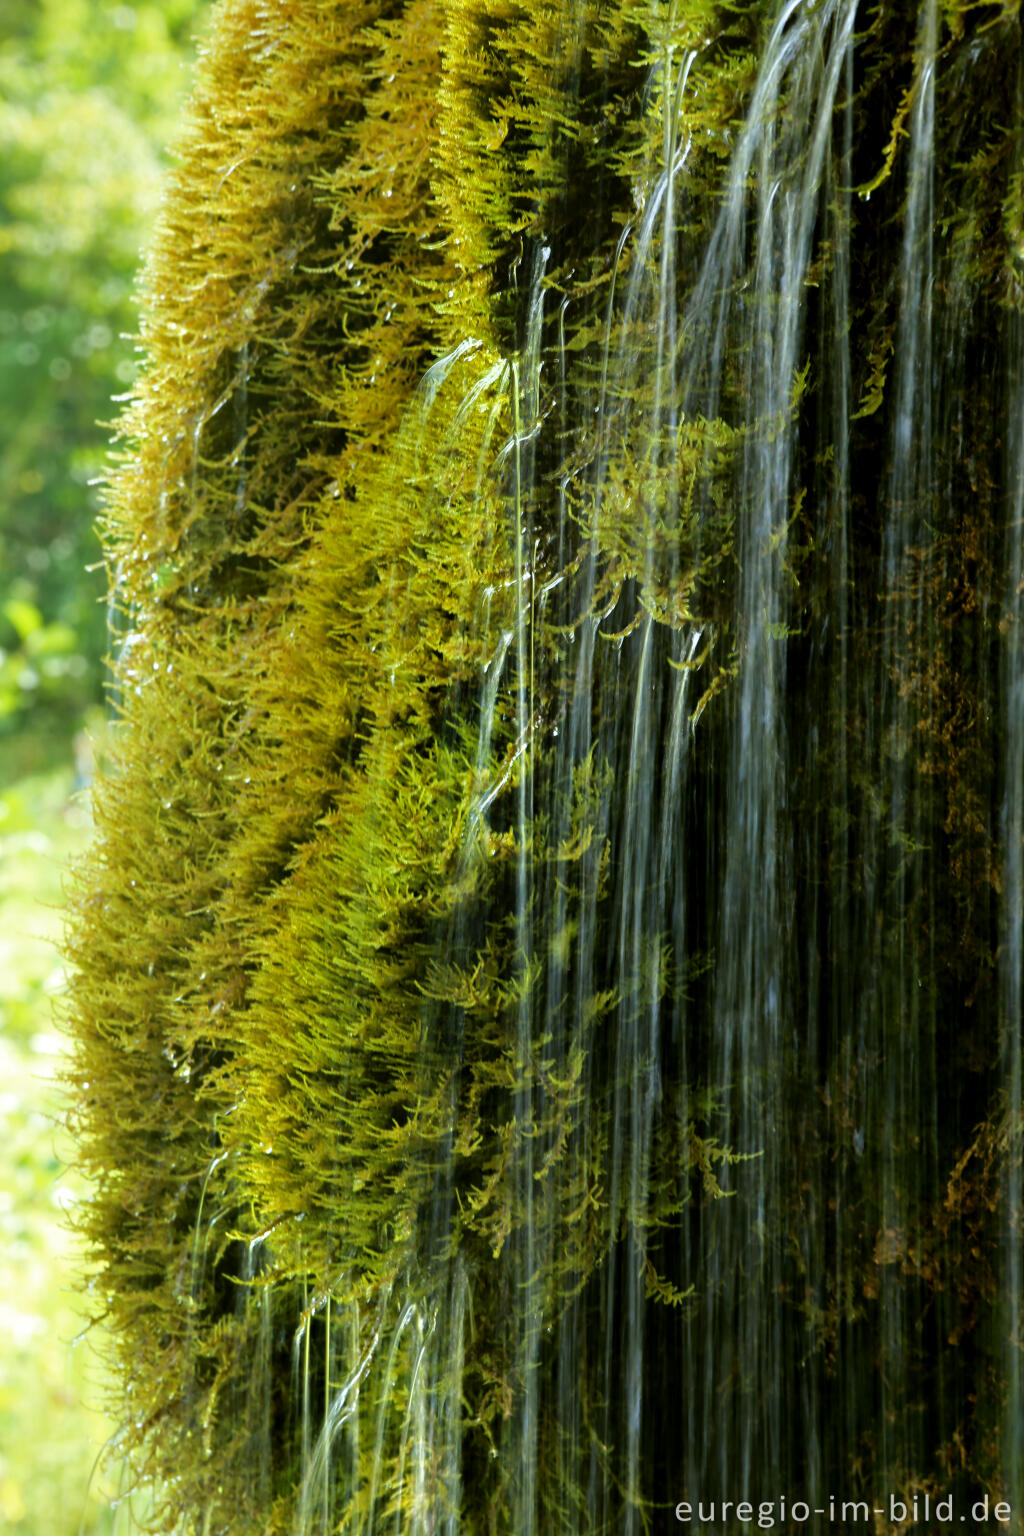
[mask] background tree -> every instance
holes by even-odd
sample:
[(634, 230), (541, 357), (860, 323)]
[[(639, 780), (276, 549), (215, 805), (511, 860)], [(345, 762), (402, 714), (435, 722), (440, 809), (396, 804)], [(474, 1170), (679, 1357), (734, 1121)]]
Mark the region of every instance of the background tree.
[(0, 516), (0, 723), (11, 754), (13, 737), (31, 725), (64, 740), (86, 706), (102, 700), (101, 659), (108, 646), (105, 579), (94, 525), (100, 504), (95, 484), (106, 466), (113, 397), (129, 388), (137, 370), (135, 283), (140, 251), (160, 197), (160, 179), (186, 81), (185, 61), (199, 7), (195, 0), (119, 6), (80, 0), (46, 0), (8, 8), (0, 48)]

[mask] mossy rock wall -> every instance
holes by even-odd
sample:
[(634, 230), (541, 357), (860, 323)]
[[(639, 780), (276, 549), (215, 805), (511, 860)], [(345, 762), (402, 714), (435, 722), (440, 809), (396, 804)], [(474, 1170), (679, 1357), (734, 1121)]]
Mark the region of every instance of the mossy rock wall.
[(598, 1533), (661, 1529), (679, 1500), (991, 1493), (1024, 1508), (1020, 1250), (1021, 550), (1024, 380), (1021, 36), (1016, 6), (731, 5), (719, 0), (517, 4), (512, 0), (220, 0), (145, 279), (145, 373), (124, 419), (105, 528), (116, 627), (114, 757), (95, 788), (98, 841), (78, 880), (73, 931), (76, 1120), (97, 1191), (85, 1218), (97, 1307), (119, 1351), (123, 1456), (161, 1505), (154, 1529), (201, 1533)]

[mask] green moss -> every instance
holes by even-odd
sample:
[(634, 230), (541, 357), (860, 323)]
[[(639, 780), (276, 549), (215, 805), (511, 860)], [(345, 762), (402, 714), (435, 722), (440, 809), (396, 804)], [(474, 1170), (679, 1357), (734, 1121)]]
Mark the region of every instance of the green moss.
[[(993, 823), (996, 726), (972, 697), (992, 686), (1001, 452), (988, 385), (957, 414), (947, 381), (914, 539), (887, 553), (908, 131), (918, 86), (909, 18), (870, 11), (833, 114), (792, 366), (768, 420), (752, 407), (775, 298), (760, 299), (754, 168), (724, 293), (691, 305), (771, 20), (767, 9), (714, 4), (327, 3), (230, 0), (219, 10), (147, 274), (146, 371), (126, 418), (106, 516), (113, 596), (131, 629), (115, 666), (121, 713), (114, 763), (96, 787), (97, 846), (82, 874), (74, 944), (82, 1157), (97, 1183), (86, 1221), (126, 1384), (122, 1450), (186, 1532), (424, 1529), (610, 1531), (668, 1497), (667, 1449), (633, 1443), (632, 1406), (609, 1381), (612, 1342), (644, 1327), (711, 1380), (714, 1307), (731, 1283), (769, 1292), (793, 1359), (810, 1358), (818, 1387), (859, 1358), (887, 1370), (877, 1317), (919, 1303), (980, 1352), (970, 1291), (992, 1256), (1002, 1195), (960, 1194), (975, 1146), (1009, 1158), (991, 983), (1000, 859)], [(1016, 85), (1001, 55), (1018, 22), (949, 8), (939, 54), (932, 325), (969, 363), (1020, 300)], [(730, 849), (722, 847), (749, 680), (783, 673), (776, 844), (784, 1026), (775, 1058), (722, 1065), (740, 1021), (723, 978)], [(989, 1022), (954, 1046), (965, 1087), (926, 1082), (952, 1118), (930, 1144), (928, 1172), (892, 1195), (888, 1148), (912, 1169), (919, 1098), (886, 1121), (881, 1083), (912, 1027), (931, 1061), (979, 999)], [(850, 1391), (850, 1439), (826, 1449), (837, 1479), (860, 1452), (904, 1487), (925, 1476), (916, 1429), (894, 1453), (874, 1444), (868, 1373)], [(905, 1362), (907, 1401), (958, 1377), (916, 1341)], [(973, 1477), (994, 1478), (991, 1444), (959, 1398), (953, 1412)], [(771, 528), (753, 532), (761, 469), (789, 454)], [(673, 1396), (657, 1360), (635, 1391), (649, 1422)], [(637, 880), (630, 828), (654, 806), (658, 837)], [(868, 1049), (856, 1001), (860, 968), (878, 980)], [(708, 1391), (749, 1407), (748, 1362)], [(772, 1132), (748, 1146), (737, 1104), (754, 1102)], [(977, 1226), (987, 1259), (968, 1263), (957, 1234)], [(796, 106), (783, 91), (769, 122), (782, 138)], [(758, 1215), (759, 1178), (778, 1178), (772, 1211)]]

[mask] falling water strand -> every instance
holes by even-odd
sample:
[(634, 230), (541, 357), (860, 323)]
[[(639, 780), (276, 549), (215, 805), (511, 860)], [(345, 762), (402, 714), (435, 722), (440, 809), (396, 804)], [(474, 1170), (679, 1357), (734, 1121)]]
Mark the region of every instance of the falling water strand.
[[(912, 1418), (898, 1413), (890, 1396), (890, 1383), (906, 1380), (915, 1324), (910, 1301), (894, 1260), (902, 1245), (923, 1241), (924, 1193), (935, 1177), (928, 1163), (935, 1143), (926, 1126), (933, 1093), (934, 1022), (927, 1013), (935, 998), (929, 972), (926, 991), (909, 940), (914, 916), (927, 900), (932, 865), (922, 850), (928, 841), (920, 787), (912, 768), (913, 715), (906, 696), (889, 681), (913, 666), (914, 649), (926, 653), (930, 618), (917, 561), (930, 516), (934, 466), (932, 431), (932, 238), (935, 74), (937, 65), (937, 2), (926, 0), (919, 15), (900, 283), (892, 473), (884, 551), (888, 605), (880, 689), (879, 777), (889, 796), (889, 850), (879, 849), (879, 867), (891, 867), (891, 895), (879, 894), (891, 909), (865, 913), (865, 926), (884, 936), (874, 967), (878, 984), (866, 1022), (869, 1053), (881, 1058), (884, 1075), (877, 1088), (874, 1133), (881, 1151), (880, 1251), (887, 1261), (882, 1268), (879, 1422), (882, 1475), (891, 1486), (900, 1487), (924, 1458)], [(890, 933), (898, 936), (896, 952), (889, 950)]]
[[(806, 320), (805, 280), (830, 150), (835, 99), (849, 49), (856, 6), (846, 2), (816, 9), (784, 6), (765, 51), (747, 120), (732, 162), (723, 209), (689, 308), (688, 327), (702, 343), (686, 359), (688, 409), (709, 418), (719, 414), (723, 361), (732, 344), (746, 361), (743, 392), (750, 425), (738, 468), (741, 680), (731, 731), (717, 925), (712, 1080), (726, 1086), (720, 1122), (722, 1140), (753, 1161), (742, 1166), (745, 1193), (710, 1212), (695, 1268), (707, 1276), (702, 1332), (691, 1330), (695, 1366), (702, 1359), (703, 1390), (689, 1436), (688, 1486), (721, 1490), (752, 1485), (761, 1466), (817, 1495), (817, 1469), (809, 1460), (818, 1408), (811, 1394), (802, 1430), (787, 1420), (788, 1378), (798, 1348), (781, 1305), (781, 1231), (788, 1179), (783, 1160), (782, 1062), (790, 1049), (792, 1023), (785, 1013), (795, 964), (786, 786), (790, 779), (784, 719), (788, 580), (785, 563), (796, 445), (793, 405), (800, 345)], [(742, 316), (733, 316), (725, 298), (750, 262), (746, 282), (751, 294)], [(748, 176), (756, 167), (753, 253), (745, 252)]]

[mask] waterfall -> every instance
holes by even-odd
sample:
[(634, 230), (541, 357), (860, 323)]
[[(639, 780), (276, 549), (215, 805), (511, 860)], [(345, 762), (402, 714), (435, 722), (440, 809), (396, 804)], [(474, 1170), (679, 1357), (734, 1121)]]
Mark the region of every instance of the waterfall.
[(115, 663), (117, 757), (96, 788), (97, 839), (73, 911), (76, 1122), (97, 1191), (84, 1220), (123, 1390), (125, 1476), (154, 1490), (160, 1530), (207, 1536), (569, 1536), (861, 1525), (929, 1529), (948, 1520), (1024, 1532), (1022, 981), (1024, 977), (1024, 118), (1020, 19), (1012, 6), (865, 7), (856, 0), (543, 0), (358, 0), (221, 0), (147, 276), (149, 363), (123, 429), (133, 448), (111, 480), (106, 537), (129, 638)]

